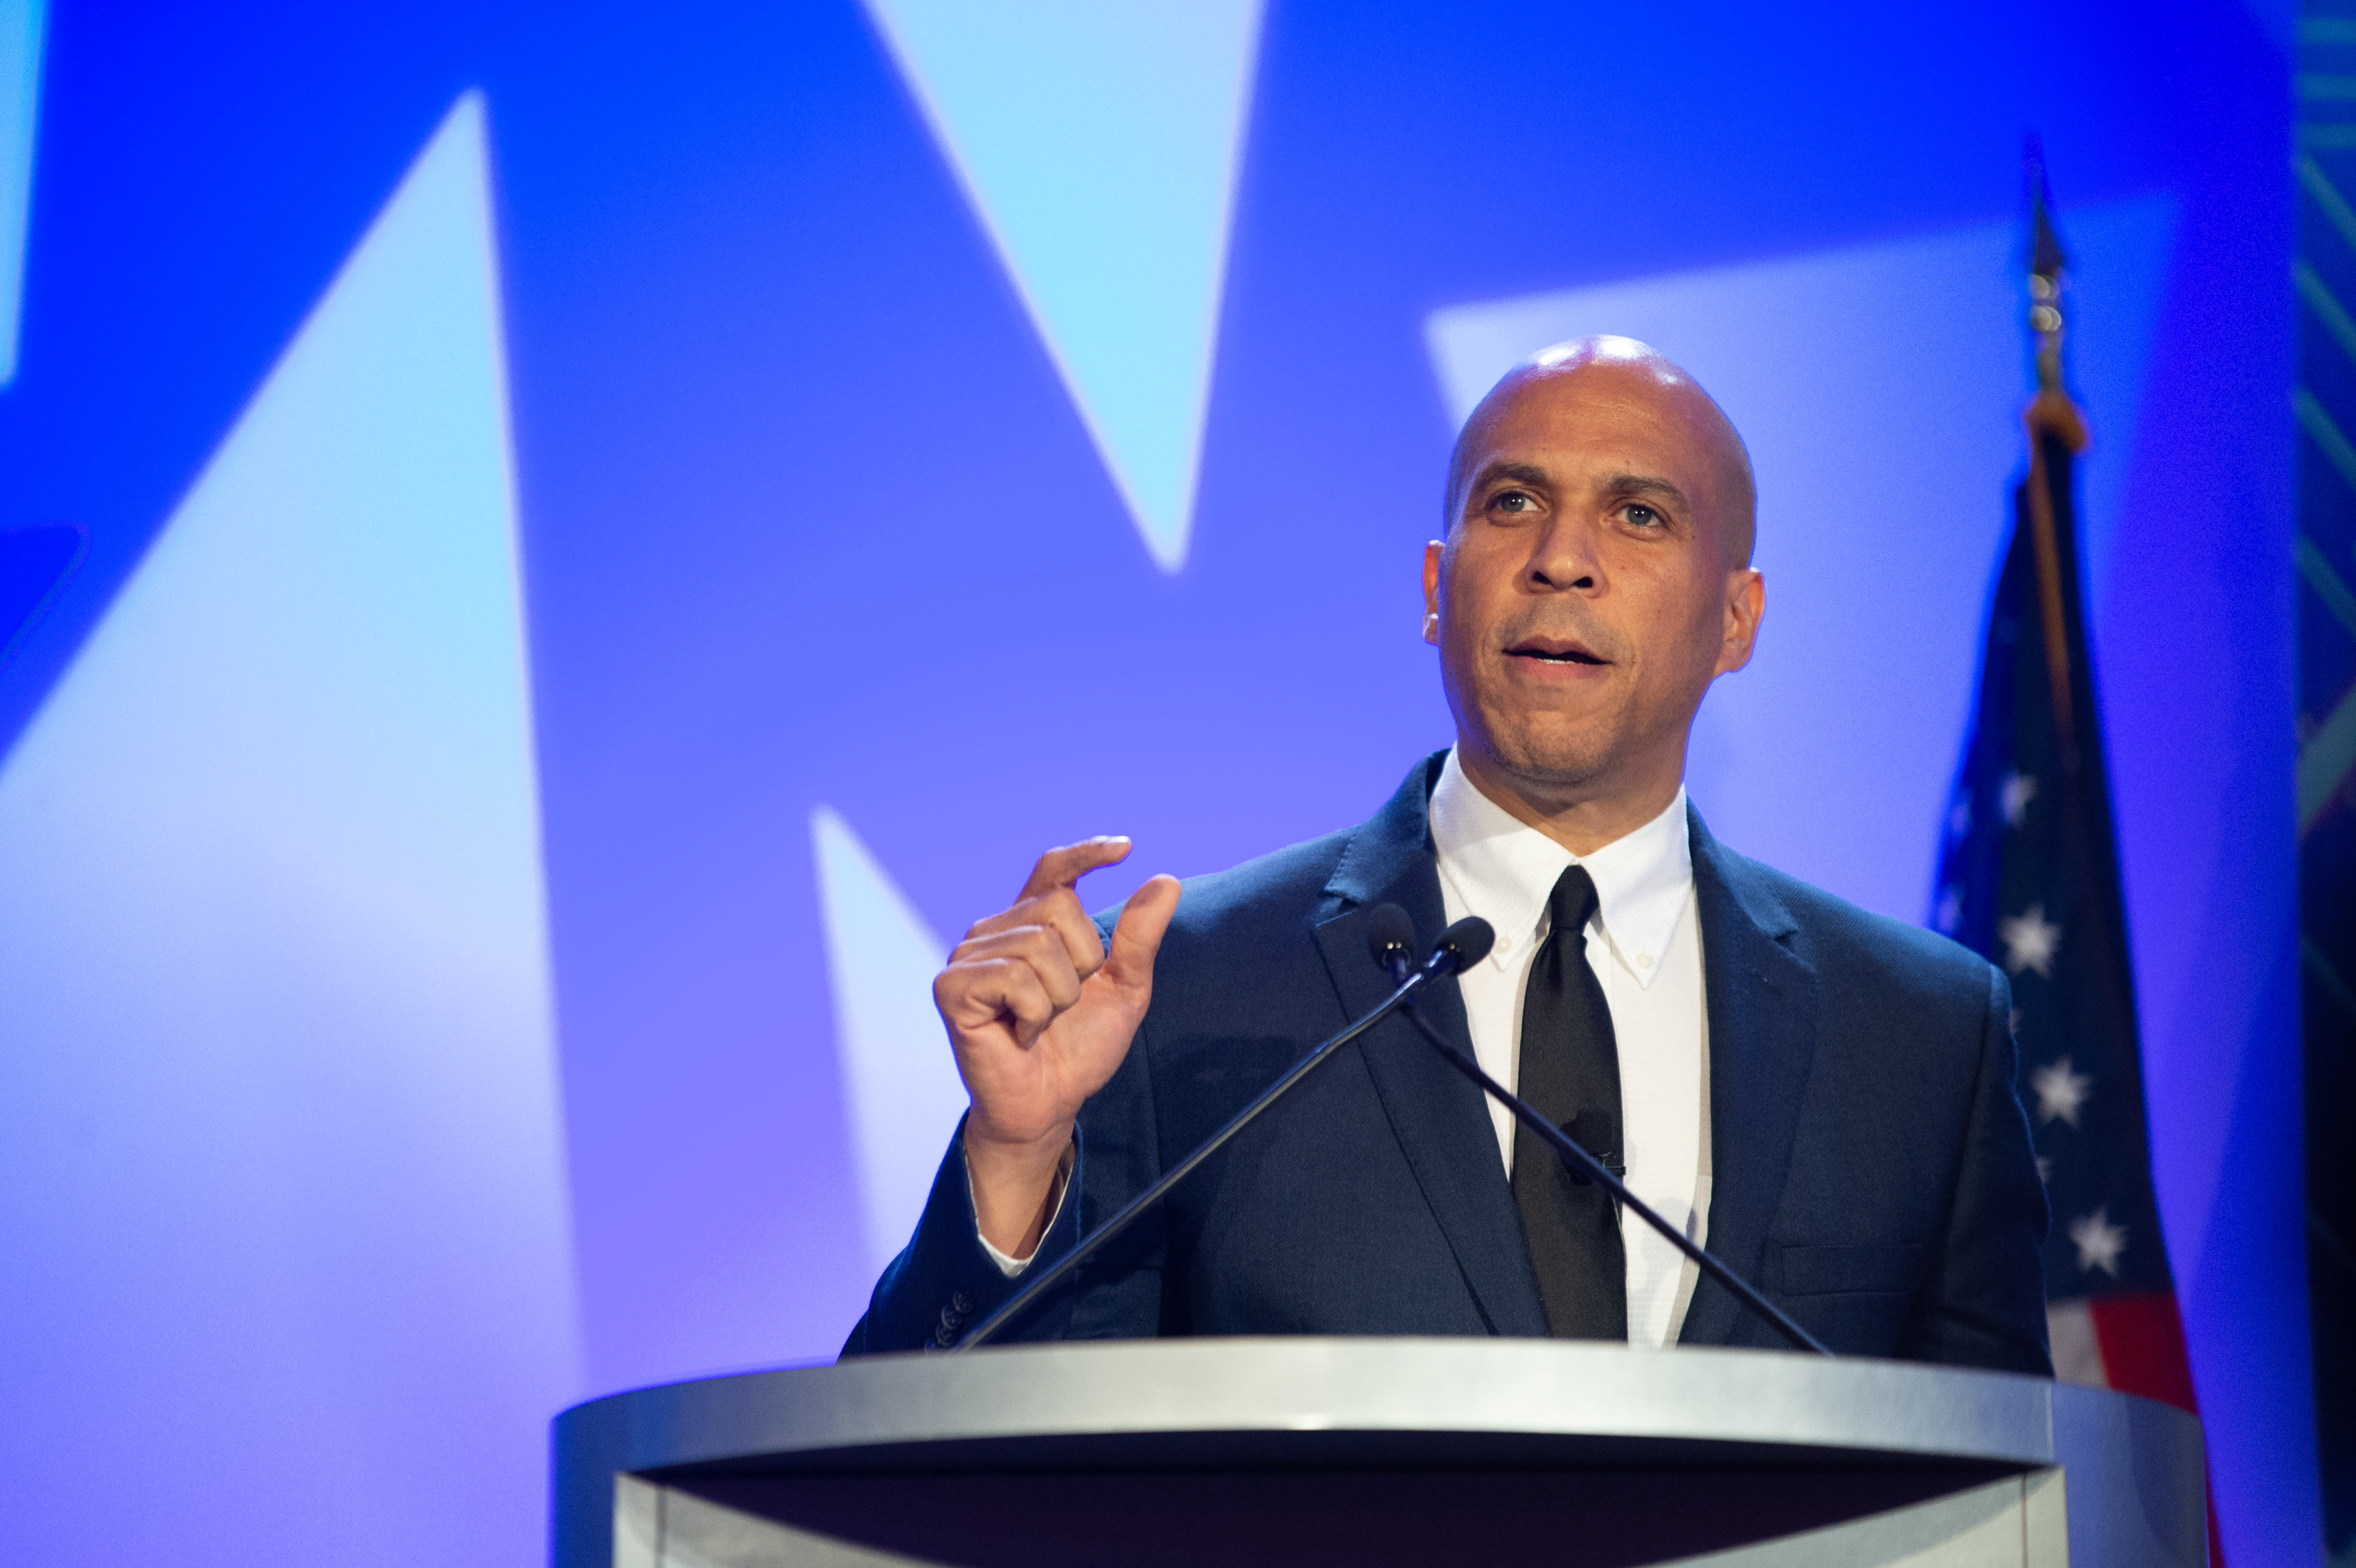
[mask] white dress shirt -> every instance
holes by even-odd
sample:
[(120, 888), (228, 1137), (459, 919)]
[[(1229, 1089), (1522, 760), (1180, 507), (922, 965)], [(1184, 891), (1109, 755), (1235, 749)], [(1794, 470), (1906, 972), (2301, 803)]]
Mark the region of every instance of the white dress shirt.
[[(1704, 1241), (1710, 1183), (1706, 1008), (1684, 791), (1652, 821), (1582, 859), (1514, 817), (1470, 783), (1451, 750), (1430, 803), (1430, 816), (1447, 919), (1481, 915), (1497, 933), (1491, 956), (1459, 976), (1474, 1051), (1482, 1068), (1508, 1088), (1517, 1088), (1521, 1003), (1534, 956), (1548, 932), (1547, 901), (1564, 869), (1583, 863), (1597, 889), (1599, 909), (1587, 934), (1584, 953), (1606, 996), (1619, 1056), (1626, 1183), (1634, 1193), (1697, 1243)], [(1675, 1341), (1698, 1274), (1693, 1264), (1635, 1216), (1622, 1212), (1629, 1337), (1633, 1345), (1655, 1349)], [(1517, 1125), (1510, 1110), (1493, 1102), (1488, 1105), (1502, 1160), (1511, 1173)], [(1011, 1257), (981, 1237), (983, 1249), (1005, 1275), (1020, 1275), (1031, 1259)]]
[[(1585, 935), (1585, 958), (1601, 984), (1612, 1021), (1619, 1059), (1627, 1186), (1697, 1243), (1704, 1239), (1710, 1184), (1707, 1022), (1698, 930), (1684, 792), (1646, 825), (1582, 859), (1515, 818), (1473, 786), (1451, 752), (1430, 802), (1430, 819), (1448, 920), (1478, 914), (1494, 928), (1497, 940), (1490, 956), (1459, 977), (1473, 1048), (1482, 1067), (1507, 1087), (1516, 1087), (1524, 991), (1536, 954), (1548, 933), (1547, 901), (1563, 871), (1574, 863), (1585, 866), (1597, 890), (1599, 910)], [(1698, 1272), (1633, 1214), (1622, 1213), (1630, 1343), (1654, 1349), (1675, 1341)], [(1488, 1109), (1507, 1171), (1515, 1157), (1517, 1125), (1509, 1110), (1493, 1101)]]

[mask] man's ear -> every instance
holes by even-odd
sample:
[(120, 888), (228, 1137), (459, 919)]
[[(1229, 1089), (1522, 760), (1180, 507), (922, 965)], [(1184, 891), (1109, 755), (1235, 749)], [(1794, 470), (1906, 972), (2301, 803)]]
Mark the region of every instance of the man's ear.
[(1745, 667), (1751, 659), (1763, 611), (1764, 600), (1763, 574), (1755, 569), (1744, 568), (1729, 572), (1721, 646), (1714, 675), (1730, 673)]
[(1436, 645), (1439, 640), (1439, 587), (1444, 544), (1435, 539), (1427, 544), (1424, 559), (1423, 576), (1426, 613), (1423, 624), (1423, 637), (1426, 642)]

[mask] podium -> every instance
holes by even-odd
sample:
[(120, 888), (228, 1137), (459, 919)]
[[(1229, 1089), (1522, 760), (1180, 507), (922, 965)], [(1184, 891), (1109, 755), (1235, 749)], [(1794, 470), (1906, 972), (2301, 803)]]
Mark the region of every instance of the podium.
[(555, 1422), (556, 1568), (1122, 1564), (1536, 1563), (1788, 1568), (1852, 1565), (2198, 1568), (2206, 1562), (2204, 1464), (2198, 1422), (2181, 1412), (2136, 1398), (2026, 1377), (1882, 1361), (1697, 1348), (1653, 1351), (1590, 1343), (1497, 1339), (1265, 1338), (1074, 1343), (905, 1355), (680, 1383), (584, 1403)]

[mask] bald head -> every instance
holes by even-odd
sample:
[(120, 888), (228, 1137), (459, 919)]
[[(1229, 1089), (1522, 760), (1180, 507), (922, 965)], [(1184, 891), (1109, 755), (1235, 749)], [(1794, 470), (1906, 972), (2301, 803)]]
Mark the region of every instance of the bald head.
[(1690, 443), (1713, 482), (1711, 496), (1694, 498), (1723, 532), (1729, 564), (1748, 566), (1755, 540), (1755, 483), (1746, 446), (1727, 415), (1688, 373), (1648, 346), (1628, 337), (1601, 336), (1573, 339), (1540, 351), (1509, 372), (1488, 392), (1460, 431), (1451, 456), (1443, 515), (1452, 524), (1462, 511), (1466, 488), (1491, 433), (1509, 411), (1535, 400), (1601, 396), (1665, 421)]
[(1535, 356), (1494, 387), (1464, 426), (1451, 467), (1447, 537), (1424, 551), (1425, 637), (1437, 645), (1465, 775), (1490, 798), (1582, 856), (1658, 816), (1676, 796), (1694, 715), (1714, 680), (1748, 664), (1765, 603), (1762, 575), (1750, 567), (1755, 496), (1747, 453), (1725, 414), (1679, 367), (1631, 338), (1580, 338)]

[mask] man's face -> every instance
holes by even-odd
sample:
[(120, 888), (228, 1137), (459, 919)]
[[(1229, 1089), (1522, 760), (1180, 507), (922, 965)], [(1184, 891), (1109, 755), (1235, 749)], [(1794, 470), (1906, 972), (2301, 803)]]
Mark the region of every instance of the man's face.
[(1449, 538), (1426, 555), (1427, 635), (1440, 646), (1443, 681), (1471, 768), (1494, 767), (1537, 795), (1584, 796), (1668, 787), (1682, 774), (1687, 731), (1711, 679), (1747, 662), (1762, 600), (1758, 577), (1737, 558), (1742, 480), (1731, 432), (1691, 383), (1665, 379), (1647, 363), (1603, 360), (1527, 375), (1488, 402), (1466, 442)]

